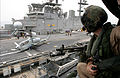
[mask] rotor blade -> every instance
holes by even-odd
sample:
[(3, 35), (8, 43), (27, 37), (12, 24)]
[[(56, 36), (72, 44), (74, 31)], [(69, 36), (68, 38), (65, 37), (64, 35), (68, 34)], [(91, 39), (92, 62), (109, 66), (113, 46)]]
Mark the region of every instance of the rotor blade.
[(41, 42), (46, 41), (50, 38), (50, 36), (49, 34), (46, 38), (42, 39), (41, 38)]
[(15, 42), (13, 43), (17, 46), (19, 46), (19, 44)]

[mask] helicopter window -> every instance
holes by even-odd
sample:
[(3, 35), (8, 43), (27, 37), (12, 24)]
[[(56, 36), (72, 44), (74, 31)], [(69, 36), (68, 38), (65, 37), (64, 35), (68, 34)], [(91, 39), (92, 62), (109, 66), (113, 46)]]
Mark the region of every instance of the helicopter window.
[(24, 46), (24, 42), (23, 44), (22, 42), (20, 46)]
[(24, 44), (30, 43), (29, 42), (29, 41), (25, 41)]
[(20, 44), (22, 45), (19, 46), (24, 46), (26, 44), (30, 42), (28, 41), (26, 41)]

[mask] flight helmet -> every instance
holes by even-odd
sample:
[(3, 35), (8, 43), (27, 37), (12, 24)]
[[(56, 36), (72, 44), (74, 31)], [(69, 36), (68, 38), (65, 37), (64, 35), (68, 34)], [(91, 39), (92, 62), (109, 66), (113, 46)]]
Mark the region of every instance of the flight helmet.
[(86, 28), (88, 32), (93, 32), (97, 29), (102, 27), (105, 22), (106, 22), (108, 18), (107, 14), (104, 9), (98, 6), (92, 5), (88, 7), (85, 9), (85, 12), (82, 17), (81, 20), (85, 28)]

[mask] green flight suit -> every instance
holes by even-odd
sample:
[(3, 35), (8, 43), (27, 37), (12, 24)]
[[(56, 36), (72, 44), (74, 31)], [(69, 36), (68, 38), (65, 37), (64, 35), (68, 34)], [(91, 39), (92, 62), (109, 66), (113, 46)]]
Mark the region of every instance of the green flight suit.
[[(92, 57), (91, 56), (93, 57), (96, 56), (96, 52), (98, 55), (100, 60), (104, 61), (105, 60), (115, 56), (111, 49), (110, 42), (110, 34), (112, 30), (112, 26), (108, 26), (106, 25), (103, 29), (99, 36), (97, 37), (94, 35), (90, 41), (90, 42), (87, 49), (87, 53), (86, 53), (88, 57)], [(107, 69), (103, 70), (99, 70), (99, 71), (96, 77), (94, 78), (119, 78), (114, 76), (117, 76), (114, 72), (108, 69), (106, 70)], [(99, 63), (98, 64), (99, 66)]]

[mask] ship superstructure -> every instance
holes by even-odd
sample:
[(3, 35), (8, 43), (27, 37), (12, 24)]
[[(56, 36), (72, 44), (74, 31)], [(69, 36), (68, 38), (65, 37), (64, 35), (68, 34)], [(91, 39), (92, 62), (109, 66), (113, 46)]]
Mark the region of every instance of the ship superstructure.
[(50, 1), (41, 4), (37, 3), (33, 3), (30, 5), (28, 5), (29, 13), (27, 13), (27, 16), (22, 19), (18, 20), (12, 19), (13, 21), (13, 26), (15, 22), (21, 22), (23, 27), (22, 29), (27, 30), (31, 28), (33, 28), (31, 29), (37, 33), (37, 34), (41, 34), (54, 33), (67, 30), (67, 29), (71, 30), (75, 30), (80, 29), (82, 25), (80, 19), (80, 17), (79, 16), (75, 16), (75, 12), (74, 10), (70, 10), (69, 12), (69, 16), (66, 15), (68, 15), (67, 12), (64, 12), (63, 14), (63, 10), (61, 8), (61, 4), (58, 4), (58, 0), (56, 0), (55, 4), (53, 1), (54, 0), (48, 0)]

